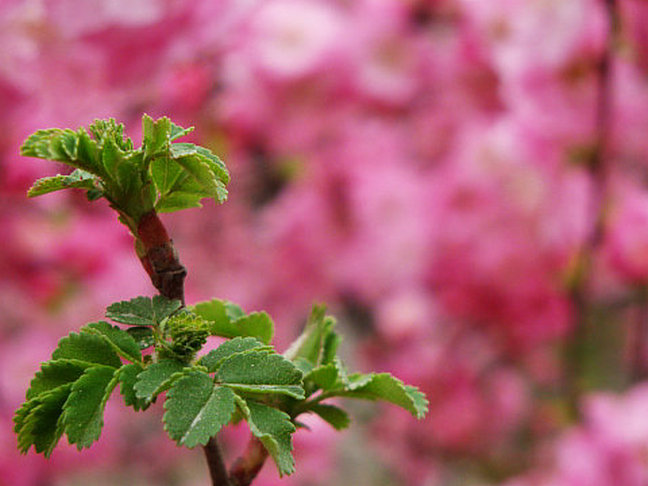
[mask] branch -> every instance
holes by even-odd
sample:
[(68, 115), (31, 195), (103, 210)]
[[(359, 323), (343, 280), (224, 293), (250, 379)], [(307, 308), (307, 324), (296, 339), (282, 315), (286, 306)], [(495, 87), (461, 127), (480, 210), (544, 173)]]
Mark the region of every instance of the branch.
[[(187, 273), (185, 267), (180, 263), (178, 255), (166, 230), (155, 211), (151, 211), (142, 217), (138, 223), (136, 246), (138, 255), (143, 266), (154, 285), (161, 295), (169, 299), (177, 299), (185, 304), (184, 287), (184, 281)], [(229, 480), (220, 449), (215, 437), (212, 437), (203, 449), (206, 457), (213, 486), (232, 486)]]
[(252, 436), (243, 455), (236, 460), (230, 471), (230, 479), (232, 486), (249, 486), (262, 468), (268, 456), (268, 452), (265, 447), (258, 438)]
[(574, 330), (566, 346), (567, 362), (565, 379), (567, 390), (568, 403), (574, 416), (578, 416), (581, 387), (579, 381), (581, 373), (582, 342), (586, 336), (588, 317), (588, 288), (592, 257), (603, 239), (605, 227), (605, 209), (608, 196), (609, 164), (609, 154), (612, 124), (613, 92), (613, 54), (619, 30), (619, 15), (617, 7), (617, 0), (601, 0), (605, 3), (608, 25), (608, 34), (605, 48), (598, 65), (596, 112), (594, 139), (595, 143), (588, 167), (593, 183), (593, 195), (592, 210), (595, 218), (594, 223), (579, 252), (578, 259), (577, 277), (571, 290), (570, 295), (576, 317)]

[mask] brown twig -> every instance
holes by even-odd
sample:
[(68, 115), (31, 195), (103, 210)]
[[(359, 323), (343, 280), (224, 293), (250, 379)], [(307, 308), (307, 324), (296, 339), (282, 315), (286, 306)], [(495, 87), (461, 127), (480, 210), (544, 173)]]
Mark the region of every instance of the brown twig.
[[(180, 263), (178, 255), (164, 226), (155, 211), (151, 211), (141, 218), (138, 225), (136, 239), (136, 244), (141, 263), (151, 279), (153, 284), (163, 297), (180, 300), (184, 304), (185, 300), (184, 291), (184, 281), (187, 273), (185, 267)], [(206, 457), (213, 486), (231, 486), (219, 446), (215, 437), (212, 437), (203, 449)]]

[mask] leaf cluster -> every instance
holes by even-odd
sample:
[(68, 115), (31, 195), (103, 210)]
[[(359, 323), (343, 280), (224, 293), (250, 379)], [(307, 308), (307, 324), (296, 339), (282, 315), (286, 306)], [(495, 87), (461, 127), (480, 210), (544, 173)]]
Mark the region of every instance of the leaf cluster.
[(121, 220), (133, 230), (143, 215), (153, 210), (160, 212), (171, 212), (193, 207), (200, 207), (202, 198), (211, 198), (219, 204), (227, 199), (226, 186), (231, 178), (224, 163), (208, 149), (194, 144), (174, 142), (179, 138), (191, 132), (193, 128), (182, 128), (165, 117), (154, 120), (146, 114), (142, 119), (143, 142), (140, 148), (135, 149), (130, 138), (124, 136), (124, 124), (117, 124), (114, 119), (96, 120), (86, 129), (82, 127), (76, 130), (52, 128), (38, 131), (29, 136), (20, 149), (22, 155), (41, 158), (61, 162), (75, 169), (71, 174), (48, 177), (37, 180), (28, 192), (28, 196), (33, 197), (68, 188), (84, 189), (89, 200), (95, 200), (104, 197), (118, 211)]
[[(281, 475), (293, 473), (292, 436), (299, 424), (297, 417), (303, 413), (316, 413), (339, 431), (349, 425), (348, 414), (336, 405), (321, 402), (329, 398), (344, 397), (387, 401), (403, 407), (419, 419), (426, 413), (427, 402), (423, 394), (388, 374), (348, 374), (337, 353), (340, 338), (334, 330), (336, 320), (325, 315), (325, 307), (315, 306), (303, 333), (282, 356), (270, 345), (274, 324), (266, 312), (247, 313), (231, 302), (213, 299), (183, 310), (180, 302), (157, 296), (152, 298), (142, 297), (112, 304), (106, 309), (106, 317), (128, 327), (124, 330), (105, 321), (91, 323), (61, 339), (50, 360), (42, 364), (31, 383), (24, 403), (15, 414), (14, 421), (20, 451), (25, 453), (33, 446), (36, 452), (49, 456), (64, 433), (80, 450), (98, 439), (102, 428), (104, 407), (115, 387), (119, 386), (124, 403), (137, 411), (145, 410), (165, 392), (163, 423), (169, 437), (180, 446), (193, 447), (206, 444), (225, 424), (246, 420), (252, 432), (264, 445), (274, 460)], [(209, 335), (230, 338), (214, 349), (196, 358)], [(142, 351), (152, 347), (154, 352), (143, 356)]]

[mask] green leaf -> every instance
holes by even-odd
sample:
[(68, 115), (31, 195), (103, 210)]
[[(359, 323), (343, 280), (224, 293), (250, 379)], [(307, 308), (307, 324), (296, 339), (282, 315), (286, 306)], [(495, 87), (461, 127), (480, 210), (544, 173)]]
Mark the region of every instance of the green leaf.
[(230, 338), (239, 337), (254, 337), (266, 344), (271, 342), (274, 331), (274, 324), (269, 315), (265, 312), (253, 312), (246, 316), (242, 309), (238, 306), (229, 302), (217, 299), (212, 300), (199, 303), (191, 307), (193, 312), (210, 322), (210, 331), (212, 335)]
[(53, 128), (51, 129), (39, 130), (28, 137), (21, 147), (21, 155), (34, 157), (62, 162), (75, 168), (80, 169), (99, 176), (103, 176), (103, 170), (97, 165), (97, 158), (98, 150), (95, 142), (91, 140), (83, 128), (76, 131)]
[(45, 362), (41, 364), (41, 369), (35, 375), (31, 382), (26, 394), (27, 400), (34, 398), (40, 394), (66, 384), (71, 383), (77, 380), (91, 364), (87, 362), (71, 359), (60, 359), (58, 360)]
[(304, 375), (304, 379), (305, 381), (307, 375), (315, 368), (311, 362), (305, 359), (301, 358), (298, 358), (293, 361), (293, 363)]
[(235, 354), (251, 350), (272, 350), (272, 348), (259, 341), (255, 338), (249, 337), (244, 338), (238, 337), (221, 344), (218, 348), (211, 351), (200, 359), (199, 363), (207, 368), (209, 372), (215, 372), (220, 366), (225, 359)]
[(415, 387), (405, 384), (400, 380), (387, 373), (381, 373), (379, 374), (355, 374), (349, 376), (349, 386), (344, 390), (335, 394), (341, 396), (371, 400), (383, 400), (399, 406), (410, 412), (414, 416), (419, 419), (423, 418), (427, 414), (428, 402), (424, 394)]
[(53, 352), (52, 356), (53, 360), (66, 359), (76, 360), (118, 368), (122, 365), (120, 358), (115, 352), (111, 344), (103, 337), (85, 332), (78, 334), (73, 332), (59, 341), (57, 349)]
[(102, 149), (102, 163), (105, 169), (105, 172), (109, 179), (116, 183), (116, 187), (111, 185), (112, 193), (118, 188), (118, 199), (123, 201), (128, 200), (132, 193), (141, 183), (139, 176), (139, 167), (131, 161), (132, 159), (127, 158), (125, 153), (119, 148), (114, 140), (108, 138), (104, 143)]
[(183, 172), (182, 168), (167, 156), (162, 156), (162, 155), (155, 158), (151, 163), (151, 174), (154, 182), (158, 190), (163, 196), (171, 191)]
[(113, 326), (104, 321), (97, 322), (88, 324), (81, 329), (81, 333), (89, 333), (101, 336), (111, 345), (115, 352), (124, 358), (132, 362), (142, 362), (142, 357), (140, 348), (136, 341), (126, 332), (122, 330), (117, 326)]
[(192, 132), (193, 132), (195, 127), (184, 128), (172, 122), (171, 123), (169, 138), (171, 142)]
[(226, 166), (222, 160), (208, 149), (204, 147), (198, 146), (194, 146), (197, 153), (208, 159), (210, 167), (213, 173), (220, 182), (225, 186), (230, 183), (230, 175), (228, 170)]
[(295, 367), (293, 363), (287, 360), (281, 355), (252, 350), (246, 352), (233, 355), (223, 361), (216, 375), (219, 381), (239, 391), (257, 393), (283, 394), (302, 400), (305, 396), (302, 384), (302, 372)]
[(83, 376), (78, 379), (72, 386), (70, 395), (64, 405), (62, 418), (66, 435), (70, 444), (76, 444), (79, 450), (85, 447), (89, 447), (99, 438), (103, 424), (103, 414), (106, 403), (113, 389), (117, 382), (114, 369), (102, 366), (96, 366), (86, 370)]
[(118, 322), (129, 325), (146, 326), (152, 326), (159, 325), (163, 319), (169, 316), (178, 310), (182, 305), (179, 300), (170, 300), (160, 296), (156, 296), (152, 299), (148, 297), (144, 297), (140, 296), (133, 299), (112, 304), (106, 309), (106, 317)]
[(95, 176), (87, 172), (78, 169), (67, 175), (60, 175), (38, 179), (32, 186), (27, 193), (28, 197), (34, 197), (69, 188), (75, 188), (91, 190), (96, 189), (95, 184)]
[(291, 453), (292, 449), (292, 435), (296, 430), (288, 415), (279, 410), (252, 400), (247, 400), (247, 410), (249, 413), (247, 420), (253, 435), (259, 438), (273, 459), (281, 476), (291, 474), (295, 471), (294, 460)]
[(159, 213), (168, 213), (191, 208), (202, 207), (201, 201), (205, 196), (196, 193), (179, 191), (175, 191), (162, 196), (155, 204), (155, 210)]
[(235, 410), (235, 395), (233, 391), (225, 387), (215, 386), (210, 376), (203, 372), (193, 370), (174, 383), (169, 391), (164, 405), (165, 413), (163, 417), (164, 427), (169, 435), (178, 445), (182, 445), (192, 448), (199, 444), (204, 445), (230, 420)]
[(192, 145), (178, 143), (171, 145), (171, 154), (172, 160), (180, 166), (199, 186), (207, 194), (211, 197), (219, 197), (217, 179), (212, 170), (208, 159), (204, 156), (200, 155), (194, 150), (192, 154), (188, 154), (186, 150), (182, 150), (179, 146)]
[(333, 362), (314, 369), (303, 377), (305, 382), (310, 381), (314, 383), (319, 388), (325, 391), (334, 389), (339, 382), (339, 368)]
[(342, 339), (340, 335), (335, 332), (331, 329), (324, 339), (324, 341), (321, 358), (321, 363), (326, 364), (334, 362), (337, 356), (337, 351)]
[[(310, 317), (304, 330), (297, 340), (296, 340), (283, 355), (292, 360), (299, 358), (303, 358), (311, 362), (314, 366), (318, 366), (324, 362), (324, 358), (330, 359), (331, 350), (325, 351), (325, 345), (335, 325), (335, 320), (331, 317), (325, 317), (326, 306), (313, 306)], [(329, 340), (329, 348), (332, 346)]]
[(137, 381), (134, 386), (136, 397), (141, 399), (145, 399), (151, 401), (155, 396), (169, 388), (169, 387), (177, 377), (177, 374), (183, 371), (185, 367), (183, 363), (175, 360), (162, 360), (148, 366), (145, 370), (138, 375)]
[(151, 117), (145, 114), (142, 119), (143, 146), (142, 146), (145, 158), (150, 159), (160, 152), (163, 152), (167, 150), (170, 142), (169, 137), (171, 129), (171, 123), (168, 117), (162, 117), (154, 121)]
[(50, 456), (63, 433), (62, 415), (63, 407), (70, 394), (72, 384), (68, 383), (43, 393), (37, 397), (24, 403), (14, 416), (15, 430), (18, 437), (18, 448), (23, 454), (28, 452), (29, 448), (33, 445), (37, 453), (43, 453), (46, 457)]
[(109, 140), (113, 142), (121, 150), (125, 152), (132, 150), (133, 146), (132, 142), (129, 138), (124, 136), (124, 125), (116, 122), (114, 118), (110, 118), (106, 119), (95, 119), (88, 127), (88, 129), (94, 138), (103, 146)]
[(138, 363), (133, 363), (131, 364), (125, 365), (117, 371), (117, 378), (120, 384), (120, 392), (123, 397), (125, 405), (133, 407), (135, 411), (144, 410), (149, 406), (150, 402), (144, 399), (140, 399), (136, 395), (134, 387), (138, 379), (138, 375), (145, 369)]
[(126, 331), (136, 342), (140, 350), (146, 349), (154, 345), (155, 341), (153, 331), (150, 327), (140, 326), (135, 327), (129, 327)]
[(336, 406), (328, 404), (315, 404), (308, 409), (318, 415), (338, 431), (347, 428), (350, 424), (350, 419), (347, 413), (342, 409)]

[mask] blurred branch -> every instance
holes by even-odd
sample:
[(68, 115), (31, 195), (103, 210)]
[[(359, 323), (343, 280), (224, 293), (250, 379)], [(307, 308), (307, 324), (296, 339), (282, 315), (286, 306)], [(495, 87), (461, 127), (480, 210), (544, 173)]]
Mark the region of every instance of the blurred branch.
[(571, 290), (570, 295), (575, 314), (575, 324), (573, 332), (566, 344), (565, 385), (569, 409), (574, 417), (579, 416), (579, 405), (582, 392), (582, 371), (583, 343), (586, 337), (589, 320), (589, 300), (588, 296), (592, 259), (604, 236), (609, 174), (609, 155), (612, 131), (613, 93), (613, 57), (620, 26), (617, 0), (602, 0), (607, 15), (608, 33), (605, 47), (597, 67), (597, 85), (596, 114), (594, 132), (594, 147), (588, 167), (593, 184), (592, 213), (595, 219), (593, 225), (580, 250), (578, 257), (577, 276)]

